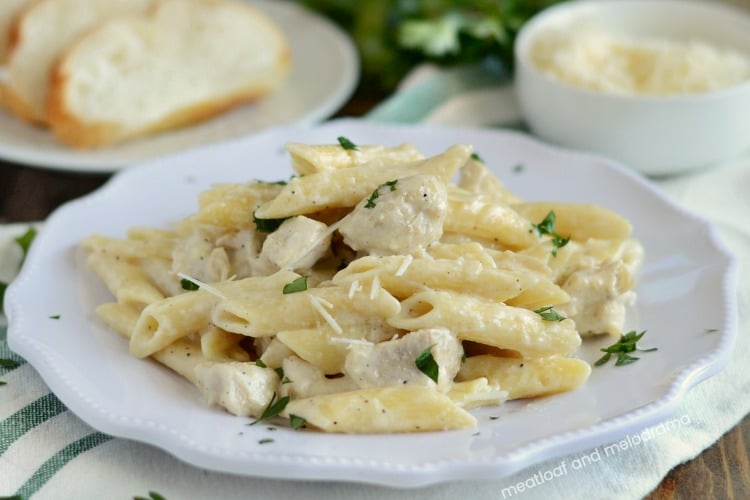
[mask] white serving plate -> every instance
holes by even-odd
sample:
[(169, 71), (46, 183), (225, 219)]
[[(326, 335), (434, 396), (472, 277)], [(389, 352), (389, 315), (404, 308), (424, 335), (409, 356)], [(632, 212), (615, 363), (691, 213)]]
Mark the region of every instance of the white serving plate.
[(269, 127), (293, 123), (313, 123), (331, 116), (351, 96), (359, 77), (359, 59), (353, 42), (344, 32), (322, 17), (307, 10), (293, 2), (265, 0), (251, 0), (252, 4), (265, 12), (276, 21), (289, 39), (292, 55), (292, 69), (287, 81), (272, 94), (254, 103), (248, 104), (210, 120), (193, 126), (97, 150), (76, 150), (57, 142), (47, 129), (30, 125), (18, 119), (5, 110), (0, 109), (0, 159), (49, 169), (85, 172), (112, 172), (135, 163), (199, 146), (244, 136)]
[[(121, 172), (99, 191), (65, 205), (52, 214), (31, 250), (21, 274), (7, 291), (5, 307), (9, 320), (9, 347), (27, 359), (59, 398), (83, 420), (104, 433), (152, 444), (191, 464), (228, 473), (276, 478), (349, 481), (406, 487), (463, 479), (502, 477), (543, 460), (609, 443), (670, 417), (689, 388), (721, 370), (729, 360), (736, 329), (736, 265), (710, 224), (678, 207), (642, 177), (603, 158), (552, 148), (522, 134), (481, 129), (380, 125), (354, 120), (339, 120), (316, 126), (297, 125), (271, 129), (250, 137), (162, 158)], [(455, 143), (469, 143), (514, 192), (529, 200), (546, 199), (594, 203), (609, 207), (630, 218), (647, 255), (637, 289), (640, 298), (628, 318), (628, 328), (648, 331), (641, 344), (659, 351), (642, 354), (639, 362), (618, 368), (613, 363), (593, 369), (590, 380), (579, 390), (545, 398), (474, 410), (480, 424), (477, 430), (395, 435), (334, 435), (281, 428), (274, 431), (204, 404), (201, 395), (189, 382), (155, 363), (130, 357), (126, 341), (106, 329), (93, 313), (96, 304), (111, 300), (107, 291), (78, 259), (77, 241), (93, 232), (119, 237), (133, 225), (168, 226), (196, 209), (198, 193), (216, 182), (286, 179), (292, 173), (282, 144), (291, 140), (312, 143), (332, 143), (342, 134), (358, 144), (410, 142), (432, 155)], [(593, 363), (613, 338), (586, 340), (578, 356)]]

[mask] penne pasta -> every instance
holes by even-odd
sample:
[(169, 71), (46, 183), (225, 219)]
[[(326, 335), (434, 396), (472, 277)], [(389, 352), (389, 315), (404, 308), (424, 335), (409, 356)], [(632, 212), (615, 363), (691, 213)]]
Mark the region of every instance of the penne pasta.
[(133, 227), (121, 239), (94, 234), (80, 242), (90, 268), (113, 295), (95, 313), (111, 329), (128, 340), (130, 355), (154, 359), (192, 383), (207, 402), (235, 415), (257, 419), (288, 418), (290, 427), (337, 433), (395, 433), (475, 428), (474, 408), (573, 390), (585, 383), (592, 367), (574, 356), (586, 334), (621, 334), (644, 252), (626, 219), (604, 207), (575, 203), (522, 201), (464, 143), (448, 147), (441, 153), (426, 157), (413, 145), (357, 145), (339, 137), (339, 144), (286, 143), (291, 166), (298, 176), (279, 182), (252, 181), (214, 185), (199, 195), (197, 208), (169, 228)]

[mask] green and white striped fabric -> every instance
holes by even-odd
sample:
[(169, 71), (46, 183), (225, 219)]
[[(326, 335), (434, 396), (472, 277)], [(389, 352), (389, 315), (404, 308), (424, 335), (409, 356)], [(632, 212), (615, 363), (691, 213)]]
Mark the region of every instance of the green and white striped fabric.
[[(168, 500), (208, 498), (235, 499), (383, 499), (436, 500), (457, 498), (498, 499), (503, 488), (527, 481), (540, 471), (552, 470), (563, 460), (570, 463), (587, 452), (551, 460), (498, 481), (470, 481), (406, 491), (357, 484), (284, 481), (227, 475), (194, 468), (149, 445), (103, 435), (82, 422), (54, 396), (29, 364), (8, 349), (5, 328), (0, 328), (0, 358), (12, 361), (0, 370), (0, 438), (0, 497), (47, 499), (124, 499), (147, 496), (154, 491)], [(580, 498), (581, 491), (597, 491), (610, 498), (640, 498), (654, 488), (672, 467), (699, 454), (750, 411), (750, 372), (744, 369), (745, 360), (750, 358), (750, 218), (750, 198), (746, 197), (750, 183), (750, 156), (723, 166), (669, 180), (659, 180), (659, 186), (688, 208), (714, 221), (731, 250), (739, 257), (739, 333), (734, 358), (726, 370), (695, 388), (686, 396), (676, 416), (690, 422), (629, 450), (525, 490), (518, 498)], [(422, 121), (469, 125), (513, 122), (518, 116), (508, 96), (510, 89), (492, 83), (493, 87), (475, 86), (475, 82), (455, 82), (459, 72), (443, 79), (440, 73), (431, 72), (425, 80), (414, 80), (372, 114), (379, 121)], [(0, 280), (7, 281), (17, 266), (19, 256), (12, 239), (26, 231), (24, 226), (0, 226)], [(483, 106), (489, 91), (502, 98), (496, 107)], [(413, 98), (415, 88), (419, 89), (417, 101)], [(440, 81), (450, 82), (448, 91)]]

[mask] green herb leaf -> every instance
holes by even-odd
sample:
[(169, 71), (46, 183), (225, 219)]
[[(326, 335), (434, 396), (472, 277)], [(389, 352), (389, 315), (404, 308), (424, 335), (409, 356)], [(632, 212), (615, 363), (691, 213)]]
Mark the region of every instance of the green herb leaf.
[(351, 141), (347, 138), (343, 136), (339, 136), (337, 139), (342, 148), (346, 150), (359, 150), (358, 146)]
[(282, 367), (277, 367), (279, 368), (275, 368), (274, 370), (280, 378), (283, 378), (284, 376), (284, 371)]
[(556, 216), (555, 212), (551, 210), (539, 224), (532, 224), (538, 236), (547, 235), (552, 237), (551, 241), (553, 246), (551, 253), (555, 258), (557, 255), (557, 250), (567, 245), (570, 240), (570, 236), (565, 238), (555, 232)]
[(7, 384), (7, 383), (3, 381), (0, 381), (0, 386), (8, 385)]
[(152, 491), (150, 491), (148, 497), (135, 496), (133, 500), (166, 500), (166, 498), (162, 495), (156, 492)]
[(267, 368), (267, 366), (261, 359), (257, 359), (255, 362), (256, 366), (263, 368)]
[(375, 201), (379, 196), (379, 187), (372, 192), (365, 205), (364, 204), (364, 208), (370, 209), (375, 207), (376, 205)]
[(257, 180), (256, 182), (263, 184), (270, 185), (279, 185), (284, 186), (288, 184), (288, 182), (284, 180), (274, 181), (269, 181)]
[(276, 400), (277, 395), (274, 391), (271, 400), (259, 418), (247, 425), (254, 425), (262, 421), (278, 416), (285, 408), (290, 400), (289, 395)]
[(253, 223), (255, 224), (257, 232), (266, 233), (271, 233), (277, 230), (280, 226), (287, 218), (269, 219), (263, 219), (255, 217), (255, 212), (253, 212)]
[(274, 439), (270, 438), (263, 438), (258, 441), (258, 444), (264, 444), (273, 443), (274, 441)]
[(636, 361), (640, 358), (628, 354), (636, 351), (641, 352), (650, 352), (658, 350), (657, 348), (641, 349), (637, 347), (637, 342), (646, 334), (645, 330), (639, 333), (635, 331), (631, 331), (621, 336), (619, 341), (605, 348), (599, 349), (606, 354), (595, 362), (593, 366), (600, 366), (608, 362), (614, 353), (617, 357), (615, 366), (620, 366), (630, 364)]
[(471, 159), (478, 162), (483, 163), (484, 163), (483, 159), (475, 152), (473, 152), (470, 156)]
[(719, 332), (719, 329), (715, 328), (704, 329), (704, 333), (714, 333)]
[(49, 319), (52, 319), (57, 320), (61, 318), (61, 315), (57, 314), (59, 315), (53, 315), (49, 316)]
[(424, 350), (416, 359), (415, 362), (416, 367), (436, 383), (438, 383), (439, 367), (432, 354), (431, 350), (434, 345)]
[(11, 369), (16, 368), (21, 365), (20, 364), (20, 363), (12, 359), (6, 358), (0, 358), (0, 367), (6, 368), (7, 369)]
[(376, 206), (375, 200), (379, 198), (380, 194), (380, 189), (384, 187), (389, 187), (391, 192), (396, 190), (396, 184), (398, 183), (398, 179), (394, 179), (386, 182), (382, 184), (372, 192), (366, 203), (363, 207), (370, 209)]
[(556, 215), (554, 211), (551, 210), (539, 224), (534, 224), (533, 226), (536, 231), (538, 236), (547, 235), (551, 235), (555, 234)]
[(302, 276), (284, 285), (282, 292), (284, 294), (288, 294), (300, 292), (307, 290), (307, 276)]
[(180, 281), (182, 289), (189, 291), (194, 291), (200, 289), (199, 285), (189, 279), (183, 278)]
[(516, 164), (512, 169), (512, 172), (516, 174), (520, 173), (524, 171), (525, 167), (524, 165), (519, 163), (520, 164)]
[(548, 321), (562, 321), (568, 319), (553, 309), (553, 306), (546, 306), (533, 311), (541, 316), (543, 320)]
[(290, 414), (290, 423), (291, 427), (295, 430), (299, 430), (301, 428), (305, 427), (306, 423), (306, 419), (302, 417), (292, 414)]

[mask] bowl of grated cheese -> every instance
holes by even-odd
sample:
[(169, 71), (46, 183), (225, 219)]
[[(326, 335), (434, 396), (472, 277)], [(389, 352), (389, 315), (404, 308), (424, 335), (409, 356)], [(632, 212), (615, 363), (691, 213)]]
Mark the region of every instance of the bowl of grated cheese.
[(680, 173), (718, 164), (750, 149), (750, 11), (715, 2), (675, 0), (577, 0), (559, 4), (543, 11), (523, 26), (516, 40), (515, 53), (516, 64), (515, 83), (520, 111), (529, 129), (541, 139), (566, 147), (600, 153), (622, 162), (646, 174), (656, 176)]

